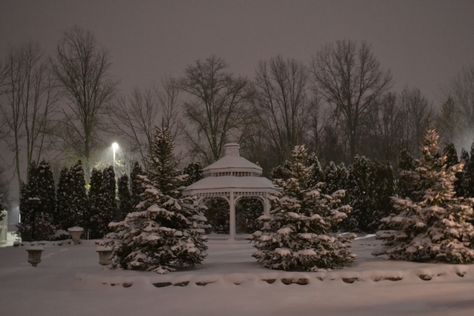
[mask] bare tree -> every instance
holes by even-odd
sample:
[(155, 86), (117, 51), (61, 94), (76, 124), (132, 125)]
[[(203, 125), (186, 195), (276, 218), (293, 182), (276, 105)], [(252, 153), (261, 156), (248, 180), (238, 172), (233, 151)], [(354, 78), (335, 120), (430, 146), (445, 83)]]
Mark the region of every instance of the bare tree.
[(3, 119), (3, 127), (7, 142), (14, 152), (16, 173), (18, 182), (21, 182), (22, 174), (21, 163), (25, 162), (27, 166), (34, 162), (39, 162), (44, 152), (47, 136), (51, 135), (51, 127), (52, 115), (57, 99), (57, 95), (51, 71), (44, 59), (38, 45), (30, 43), (17, 49), (13, 49), (7, 56), (4, 71), (6, 79), (3, 85), (3, 94), (0, 108)]
[(186, 135), (192, 146), (193, 152), (203, 158), (207, 164), (220, 158), (224, 143), (228, 141), (230, 136), (239, 138), (246, 122), (246, 108), (251, 100), (252, 94), (249, 83), (246, 79), (234, 76), (226, 71), (227, 66), (223, 60), (212, 55), (203, 61), (199, 60), (186, 68), (184, 77), (180, 83), (181, 88), (188, 96), (184, 103), (184, 109), (186, 117), (193, 129), (186, 129)]
[(389, 161), (395, 164), (399, 152), (402, 148), (404, 127), (403, 112), (398, 104), (399, 99), (396, 93), (391, 92), (386, 94), (381, 100), (377, 107), (377, 120), (374, 125), (372, 131), (376, 141), (369, 141), (368, 146), (373, 149), (372, 157), (376, 158), (383, 161)]
[(447, 101), (443, 105), (440, 113), (438, 117), (438, 125), (444, 139), (454, 142), (461, 147), (469, 148), (472, 141), (472, 136), (474, 133), (474, 65), (460, 72), (450, 83), (448, 88)]
[(99, 48), (95, 39), (91, 32), (75, 27), (65, 33), (57, 47), (56, 58), (52, 61), (54, 72), (59, 82), (67, 102), (67, 108), (63, 110), (65, 127), (62, 131), (63, 138), (66, 146), (83, 159), (87, 175), (89, 173), (91, 156), (98, 143), (99, 132), (103, 126), (103, 115), (106, 109), (106, 105), (113, 97), (115, 90), (115, 84), (109, 77), (110, 62), (107, 54), (104, 49)]
[(421, 93), (420, 89), (404, 89), (400, 95), (400, 107), (403, 114), (403, 130), (404, 132), (403, 147), (414, 154), (418, 153), (419, 149), (422, 144), (425, 133), (431, 126), (432, 124), (433, 115), (431, 107), (428, 101)]
[(118, 99), (115, 109), (110, 111), (112, 121), (114, 129), (119, 132), (125, 139), (129, 145), (131, 150), (138, 152), (141, 158), (142, 162), (145, 162), (148, 155), (152, 138), (152, 134), (155, 126), (159, 127), (163, 130), (169, 130), (174, 138), (178, 137), (180, 132), (179, 111), (179, 88), (176, 82), (172, 79), (163, 79), (161, 86), (143, 91), (136, 89), (129, 95)]
[(279, 56), (266, 61), (260, 62), (257, 69), (255, 81), (256, 91), (255, 113), (258, 119), (257, 124), (263, 129), (271, 153), (277, 160), (277, 162), (282, 162), (295, 145), (304, 143), (305, 135), (308, 131), (309, 127), (315, 123), (314, 121), (317, 105), (314, 98), (309, 95), (308, 84), (308, 73), (304, 65), (293, 59), (284, 59)]
[(368, 45), (364, 41), (358, 45), (354, 41), (343, 40), (326, 46), (312, 59), (312, 71), (313, 77), (320, 94), (333, 107), (338, 118), (342, 121), (345, 133), (348, 140), (350, 159), (358, 153), (359, 141), (362, 126), (378, 100), (389, 88), (391, 81), (391, 75), (389, 71), (383, 71)]

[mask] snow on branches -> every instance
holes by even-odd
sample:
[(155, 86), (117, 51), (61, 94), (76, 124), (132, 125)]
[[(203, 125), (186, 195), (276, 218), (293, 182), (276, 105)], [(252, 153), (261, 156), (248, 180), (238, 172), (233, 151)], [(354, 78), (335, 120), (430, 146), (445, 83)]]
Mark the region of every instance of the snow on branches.
[(144, 190), (141, 201), (137, 206), (135, 212), (129, 213), (123, 221), (109, 224), (109, 228), (112, 232), (105, 237), (113, 247), (113, 264), (125, 269), (151, 271), (159, 273), (165, 273), (176, 269), (189, 267), (199, 263), (205, 258), (207, 248), (205, 244), (204, 231), (206, 219), (202, 214), (202, 208), (192, 197), (186, 197), (179, 199), (164, 194), (145, 176), (139, 176)]
[(330, 194), (323, 194), (321, 189), (326, 185), (321, 182), (315, 184), (313, 180), (315, 164), (311, 161), (306, 148), (302, 146), (296, 146), (292, 153), (291, 159), (285, 163), (285, 170), (281, 173), (286, 175), (286, 178), (275, 179), (275, 182), (282, 190), (270, 198), (272, 208), (269, 215), (263, 215), (259, 219), (262, 223), (263, 229), (254, 233), (251, 238), (254, 245), (258, 250), (253, 256), (266, 267), (273, 269), (315, 271), (321, 268), (333, 268), (342, 266), (353, 261), (355, 257), (350, 250), (353, 235), (341, 235), (334, 233), (339, 223), (346, 219), (351, 210), (351, 206), (343, 205), (342, 200), (345, 195), (345, 191), (341, 189)]
[(440, 154), (439, 145), (439, 136), (435, 130), (429, 130), (426, 135), (422, 149), (422, 157), (413, 172), (416, 173), (418, 192), (421, 197), (419, 201), (408, 198), (392, 197), (394, 208), (399, 212), (382, 219), (385, 230), (379, 231), (376, 236), (385, 241), (384, 248), (381, 253), (388, 255), (391, 259), (418, 261), (439, 261), (453, 263), (469, 263), (474, 262), (474, 227), (472, 223), (474, 219), (474, 199), (470, 198), (457, 197), (454, 190), (456, 175), (463, 168), (462, 163), (451, 166), (447, 163), (447, 156)]

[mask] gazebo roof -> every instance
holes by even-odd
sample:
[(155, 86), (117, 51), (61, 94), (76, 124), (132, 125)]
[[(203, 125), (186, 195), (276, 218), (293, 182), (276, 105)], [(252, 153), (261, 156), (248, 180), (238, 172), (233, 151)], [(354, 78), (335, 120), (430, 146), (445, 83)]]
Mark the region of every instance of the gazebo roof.
[(192, 184), (186, 188), (185, 193), (192, 195), (203, 195), (215, 193), (226, 193), (231, 191), (258, 195), (275, 192), (277, 190), (270, 180), (262, 176), (262, 168), (240, 156), (239, 151), (239, 144), (231, 143), (224, 146), (224, 156), (217, 161), (203, 169), (204, 178)]
[(227, 176), (223, 176), (215, 177), (211, 176), (202, 179), (191, 185), (186, 188), (187, 194), (192, 194), (216, 192), (227, 192), (230, 190), (245, 192), (258, 192), (263, 193), (267, 192), (270, 193), (275, 192), (275, 188), (271, 181), (264, 177), (249, 176), (245, 177)]

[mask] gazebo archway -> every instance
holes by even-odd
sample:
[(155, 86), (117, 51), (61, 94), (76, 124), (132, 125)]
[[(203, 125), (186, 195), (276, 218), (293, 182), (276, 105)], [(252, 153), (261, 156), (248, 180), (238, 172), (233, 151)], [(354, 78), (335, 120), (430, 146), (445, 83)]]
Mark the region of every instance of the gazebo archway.
[(270, 180), (262, 176), (262, 168), (240, 156), (239, 148), (239, 144), (233, 143), (224, 145), (224, 156), (217, 161), (203, 169), (204, 178), (189, 186), (185, 189), (184, 193), (190, 195), (196, 196), (202, 199), (217, 197), (223, 198), (229, 203), (229, 239), (235, 239), (236, 233), (236, 204), (239, 199), (245, 197), (249, 197), (262, 199), (263, 203), (263, 210), (264, 214), (269, 214), (270, 208), (270, 204), (268, 199), (269, 195), (276, 192), (277, 190)]

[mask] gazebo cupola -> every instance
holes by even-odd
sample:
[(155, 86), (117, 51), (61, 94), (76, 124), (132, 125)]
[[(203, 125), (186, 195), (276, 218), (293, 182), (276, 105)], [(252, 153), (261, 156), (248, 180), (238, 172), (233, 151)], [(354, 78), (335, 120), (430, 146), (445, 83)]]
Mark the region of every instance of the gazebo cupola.
[(262, 168), (255, 164), (240, 156), (240, 146), (236, 143), (229, 143), (224, 146), (224, 156), (220, 159), (203, 169), (204, 178), (187, 187), (184, 193), (189, 195), (193, 195), (203, 199), (208, 198), (222, 198), (226, 199), (229, 205), (229, 238), (234, 240), (236, 232), (236, 225), (235, 206), (239, 199), (243, 197), (255, 197), (262, 200), (264, 207), (264, 213), (269, 213), (269, 208), (268, 195), (276, 192), (276, 188), (269, 179), (262, 177)]

